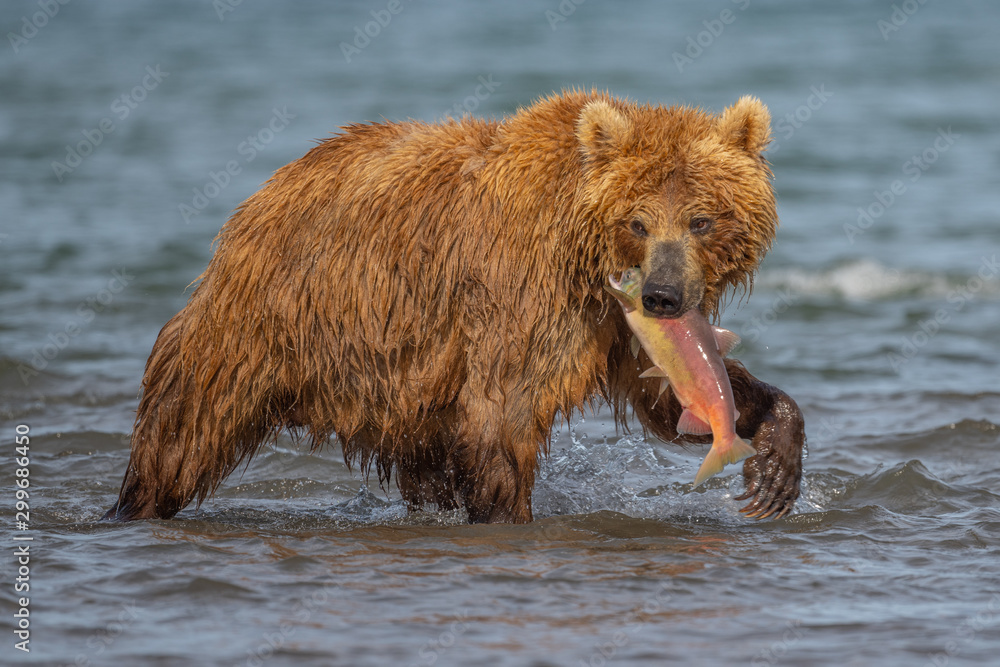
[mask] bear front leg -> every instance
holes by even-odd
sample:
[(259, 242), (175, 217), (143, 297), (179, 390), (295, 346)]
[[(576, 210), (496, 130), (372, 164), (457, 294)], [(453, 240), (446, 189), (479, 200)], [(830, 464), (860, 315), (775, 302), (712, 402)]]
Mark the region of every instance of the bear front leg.
[(527, 461), (510, 451), (495, 446), (488, 448), (476, 445), (461, 449), (459, 459), (463, 461), (459, 487), (461, 496), (468, 513), (469, 523), (530, 523), (533, 519), (531, 501), (536, 466), (534, 461)]
[(735, 500), (752, 500), (739, 511), (750, 517), (760, 519), (770, 517), (779, 518), (790, 512), (799, 496), (802, 471), (802, 457), (805, 441), (804, 420), (801, 411), (793, 399), (777, 388), (760, 381), (749, 373), (738, 360), (726, 359), (725, 363), (732, 387), (736, 406), (741, 415), (736, 425), (739, 436), (750, 438), (757, 453), (744, 461), (745, 492)]
[[(522, 392), (511, 389), (494, 396), (482, 391), (484, 384), (468, 383), (459, 399), (462, 422), (452, 452), (452, 457), (459, 495), (468, 512), (470, 523), (527, 523), (532, 521), (532, 494), (540, 451), (544, 445), (553, 417), (532, 410), (532, 400)], [(546, 404), (545, 400), (539, 398), (539, 404)]]

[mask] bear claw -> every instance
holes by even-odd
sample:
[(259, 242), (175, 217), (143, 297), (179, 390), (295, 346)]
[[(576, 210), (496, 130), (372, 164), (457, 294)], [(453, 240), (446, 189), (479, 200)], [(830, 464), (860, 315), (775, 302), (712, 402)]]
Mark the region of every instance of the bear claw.
[[(759, 463), (755, 463), (746, 467), (753, 470), (744, 493), (735, 497), (735, 500), (753, 500), (739, 511), (749, 518), (757, 519), (780, 518), (786, 515), (792, 510), (799, 495), (798, 484), (796, 480), (779, 466), (768, 465), (767, 475), (759, 473)], [(772, 473), (771, 468), (777, 468), (776, 474)], [(758, 454), (754, 459), (760, 459)]]

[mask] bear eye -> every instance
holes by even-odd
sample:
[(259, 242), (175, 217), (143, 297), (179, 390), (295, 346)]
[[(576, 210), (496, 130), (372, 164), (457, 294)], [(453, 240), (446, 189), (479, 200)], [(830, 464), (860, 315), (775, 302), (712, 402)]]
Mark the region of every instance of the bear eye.
[(629, 224), (629, 228), (636, 236), (640, 237), (644, 237), (649, 236), (645, 226), (641, 221), (637, 219), (633, 219)]
[(710, 230), (714, 223), (712, 219), (705, 217), (697, 217), (692, 219), (690, 225), (690, 230), (695, 233), (704, 233)]

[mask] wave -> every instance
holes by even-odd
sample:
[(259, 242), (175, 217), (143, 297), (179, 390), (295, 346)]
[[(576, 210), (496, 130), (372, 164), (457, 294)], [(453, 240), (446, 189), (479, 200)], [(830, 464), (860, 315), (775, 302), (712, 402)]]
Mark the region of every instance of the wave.
[(757, 286), (777, 290), (788, 290), (797, 294), (840, 297), (849, 299), (869, 301), (885, 300), (900, 297), (927, 297), (940, 298), (964, 291), (976, 298), (1000, 298), (1000, 279), (986, 267), (983, 272), (989, 279), (983, 280), (977, 273), (980, 267), (969, 273), (922, 271), (890, 267), (869, 258), (863, 258), (818, 271), (811, 271), (797, 267), (777, 268), (762, 271), (756, 281)]

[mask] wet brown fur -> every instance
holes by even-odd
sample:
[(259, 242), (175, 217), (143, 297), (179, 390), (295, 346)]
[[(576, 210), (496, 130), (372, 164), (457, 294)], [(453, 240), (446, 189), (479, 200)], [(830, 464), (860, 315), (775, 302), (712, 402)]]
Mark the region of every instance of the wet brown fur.
[[(777, 222), (770, 173), (761, 153), (769, 138), (769, 114), (759, 101), (746, 97), (718, 116), (690, 108), (641, 106), (595, 92), (569, 91), (540, 101), (499, 122), (468, 118), (439, 124), (417, 122), (352, 125), (282, 169), (239, 208), (219, 233), (217, 250), (187, 305), (162, 328), (147, 364), (128, 467), (118, 501), (107, 516), (123, 520), (171, 516), (194, 500), (204, 501), (227, 475), (285, 428), (306, 436), (314, 448), (337, 436), (347, 462), (375, 467), (381, 481), (393, 475), (410, 505), (466, 506), (471, 521), (531, 521), (531, 493), (539, 456), (546, 452), (553, 422), (599, 397), (610, 402), (622, 426), (630, 404), (643, 425), (664, 439), (675, 439), (676, 401), (652, 405), (656, 382), (637, 378), (644, 364), (628, 355), (629, 331), (617, 307), (601, 288), (610, 273), (648, 262), (653, 243), (674, 239), (687, 247), (686, 269), (703, 291), (702, 310), (713, 316), (726, 289), (747, 285), (773, 238)], [(700, 214), (716, 221), (710, 236), (693, 239), (688, 222)], [(639, 239), (628, 226), (639, 215), (649, 235)], [(741, 428), (753, 436), (757, 423)]]

